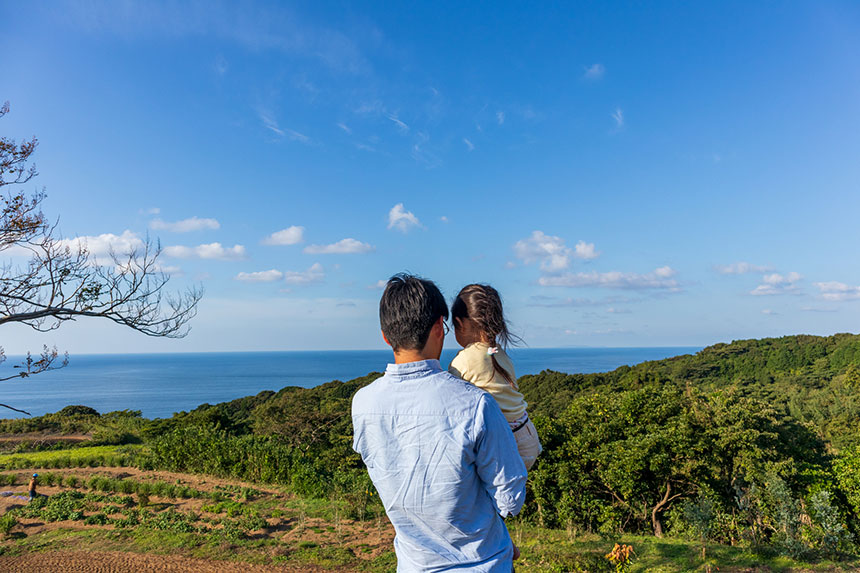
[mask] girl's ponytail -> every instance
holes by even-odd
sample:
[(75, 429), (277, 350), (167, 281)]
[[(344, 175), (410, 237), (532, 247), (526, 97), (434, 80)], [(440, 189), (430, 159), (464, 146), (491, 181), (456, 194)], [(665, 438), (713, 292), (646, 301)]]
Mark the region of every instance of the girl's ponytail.
[[(484, 335), (491, 345), (491, 350), (496, 344), (500, 344), (505, 349), (510, 345), (514, 345), (522, 342), (519, 337), (511, 333), (503, 314), (502, 302), (497, 290), (486, 284), (470, 284), (462, 289), (453, 303), (451, 308), (452, 318), (463, 320), (471, 320)], [(516, 387), (512, 374), (503, 368), (496, 359), (493, 352), (489, 352), (494, 369), (498, 373), (512, 386)]]

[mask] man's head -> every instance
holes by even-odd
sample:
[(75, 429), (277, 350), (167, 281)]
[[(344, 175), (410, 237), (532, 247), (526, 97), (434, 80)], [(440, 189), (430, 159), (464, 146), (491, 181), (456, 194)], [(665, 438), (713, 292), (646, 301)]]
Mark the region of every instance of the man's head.
[[(448, 318), (448, 307), (442, 294), (432, 281), (406, 274), (397, 274), (388, 281), (380, 302), (380, 322), (383, 335), (396, 354), (403, 351), (424, 352), (434, 326), (443, 329), (441, 322)], [(443, 330), (438, 349), (441, 353), (441, 342), (444, 337)]]

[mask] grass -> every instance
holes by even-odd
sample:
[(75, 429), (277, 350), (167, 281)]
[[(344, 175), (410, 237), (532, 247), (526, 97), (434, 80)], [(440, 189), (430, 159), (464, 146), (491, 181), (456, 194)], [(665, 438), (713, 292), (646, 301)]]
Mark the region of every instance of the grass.
[(51, 450), (27, 453), (9, 454), (0, 454), (0, 469), (80, 467), (86, 465), (108, 465), (104, 462), (121, 463), (130, 459), (133, 455), (141, 450), (142, 446), (122, 445), (124, 446), (91, 446), (60, 450)]
[(516, 564), (517, 572), (566, 572), (587, 571), (594, 573), (615, 571), (604, 557), (616, 543), (634, 546), (635, 556), (630, 573), (661, 573), (706, 572), (709, 565), (714, 572), (770, 572), (857, 571), (860, 564), (857, 558), (843, 562), (821, 561), (813, 563), (801, 562), (776, 555), (769, 548), (759, 551), (749, 548), (710, 544), (705, 544), (705, 559), (702, 558), (702, 544), (688, 540), (626, 535), (611, 539), (603, 539), (595, 535), (572, 536), (563, 531), (542, 529), (514, 522), (510, 524), (511, 535), (521, 550), (521, 557)]

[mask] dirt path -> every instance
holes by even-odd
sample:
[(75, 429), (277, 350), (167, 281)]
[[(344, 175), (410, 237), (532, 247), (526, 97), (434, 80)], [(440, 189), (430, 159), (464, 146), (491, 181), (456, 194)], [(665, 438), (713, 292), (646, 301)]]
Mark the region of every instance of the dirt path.
[[(305, 564), (298, 566), (268, 566), (234, 562), (193, 559), (179, 556), (142, 554), (121, 552), (44, 552), (12, 557), (0, 557), (0, 572), (33, 573), (209, 573), (296, 573), (301, 572), (316, 573), (326, 571), (333, 571)], [(347, 573), (349, 569), (336, 570)]]

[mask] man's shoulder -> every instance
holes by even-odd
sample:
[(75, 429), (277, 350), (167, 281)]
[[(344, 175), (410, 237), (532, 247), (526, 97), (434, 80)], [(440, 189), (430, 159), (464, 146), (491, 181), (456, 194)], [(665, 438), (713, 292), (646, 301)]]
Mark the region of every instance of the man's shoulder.
[[(415, 397), (420, 394), (429, 397), (434, 395), (460, 404), (469, 403), (478, 404), (486, 395), (485, 391), (445, 371), (439, 371), (421, 379), (419, 384), (410, 389)], [(384, 375), (373, 382), (357, 391), (352, 400), (352, 411), (356, 412), (370, 407), (391, 398), (393, 391), (392, 384), (404, 384), (404, 381), (393, 383)]]

